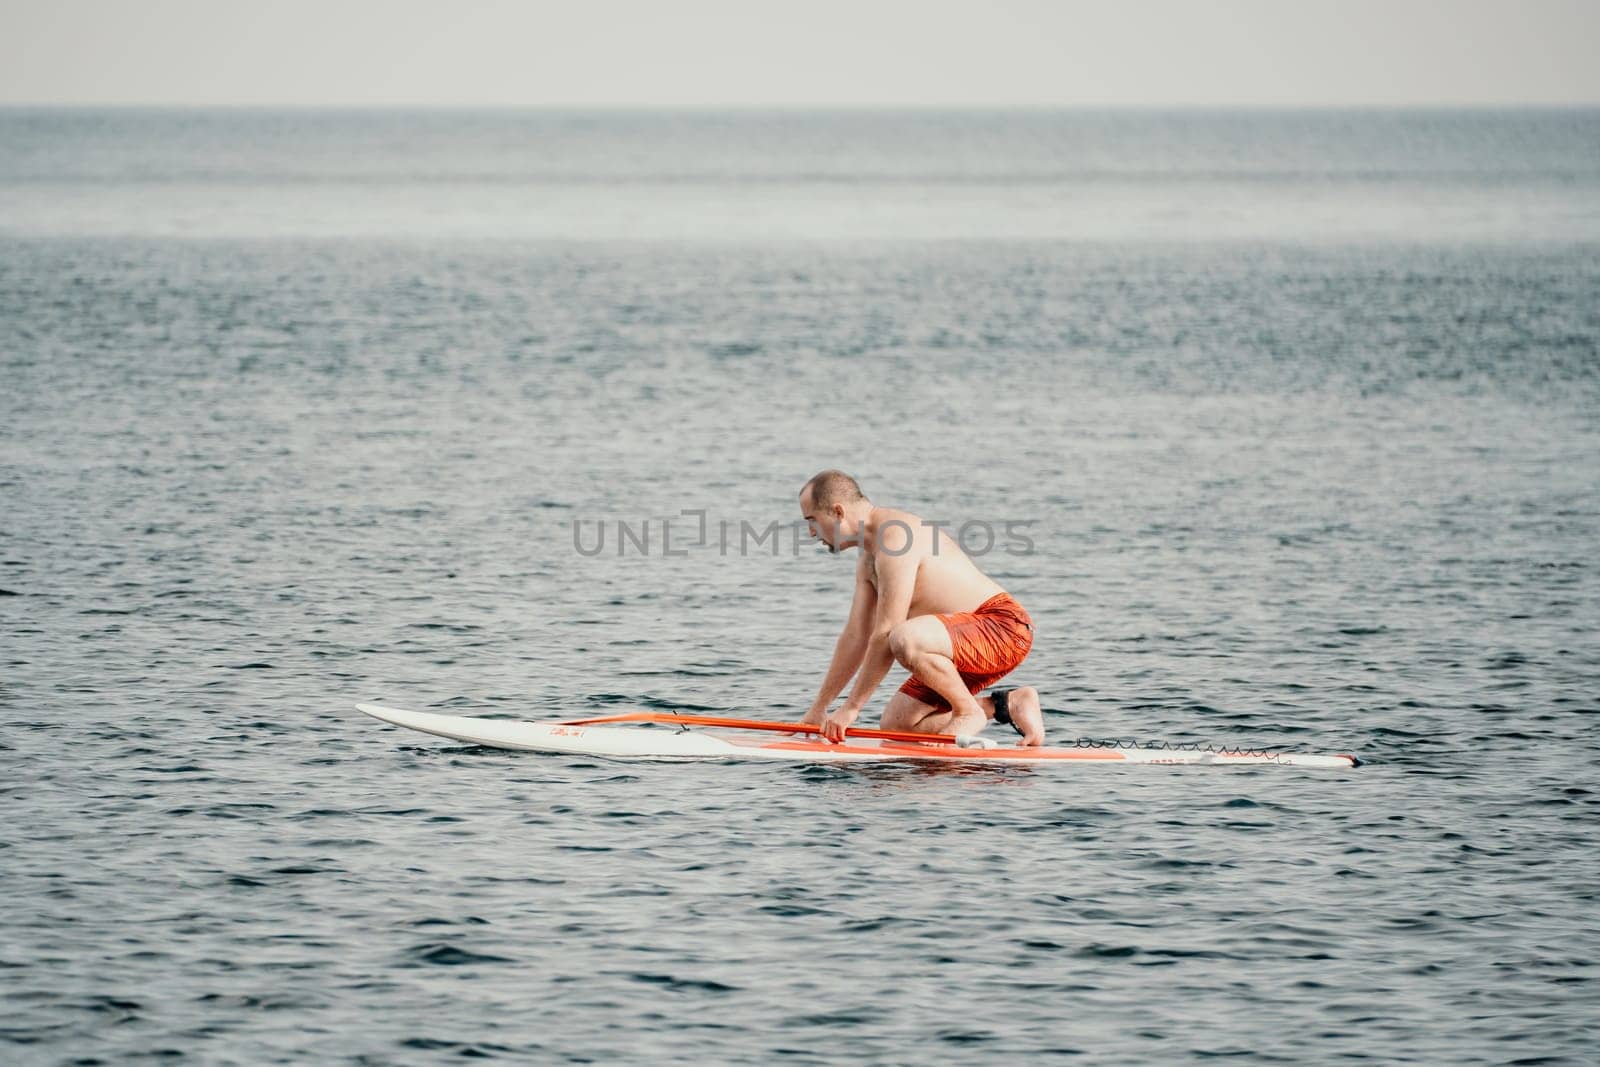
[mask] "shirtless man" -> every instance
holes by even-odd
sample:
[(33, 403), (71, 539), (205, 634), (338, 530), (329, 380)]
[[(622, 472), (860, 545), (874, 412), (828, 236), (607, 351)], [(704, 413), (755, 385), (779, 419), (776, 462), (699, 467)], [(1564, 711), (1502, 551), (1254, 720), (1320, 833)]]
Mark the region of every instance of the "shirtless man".
[[(1000, 586), (981, 572), (953, 538), (908, 512), (872, 505), (851, 476), (829, 469), (812, 477), (801, 490), (798, 502), (812, 534), (835, 552), (856, 546), (861, 549), (850, 613), (823, 683), (803, 722), (820, 726), (827, 741), (840, 742), (896, 660), (913, 674), (886, 705), (880, 722), (884, 730), (975, 735), (992, 719), (1013, 725), (1027, 745), (1042, 745), (1044, 733), (1038, 693), (1032, 686), (999, 691), (981, 699), (974, 695), (1013, 670), (1030, 650), (1033, 636), (1029, 615)], [(831, 713), (827, 710), (852, 676), (857, 679), (846, 701)]]

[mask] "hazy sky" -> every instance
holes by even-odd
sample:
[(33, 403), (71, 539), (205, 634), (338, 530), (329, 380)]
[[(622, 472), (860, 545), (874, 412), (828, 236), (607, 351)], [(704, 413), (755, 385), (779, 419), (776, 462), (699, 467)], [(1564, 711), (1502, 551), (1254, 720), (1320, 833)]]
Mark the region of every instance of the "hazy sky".
[(767, 0), (454, 0), (0, 0), (0, 104), (440, 105), (587, 106), (938, 106), (1600, 104), (1600, 0), (812, 0), (778, 3)]

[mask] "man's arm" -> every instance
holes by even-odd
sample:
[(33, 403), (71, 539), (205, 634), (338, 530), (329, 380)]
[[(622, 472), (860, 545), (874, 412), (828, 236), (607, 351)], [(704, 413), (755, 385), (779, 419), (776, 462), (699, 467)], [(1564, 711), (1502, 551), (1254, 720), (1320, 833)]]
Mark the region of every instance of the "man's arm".
[(889, 647), (889, 633), (907, 618), (913, 594), (920, 559), (912, 553), (911, 533), (901, 524), (890, 524), (880, 537), (879, 549), (875, 554), (877, 562), (878, 596), (871, 629), (854, 687), (845, 703), (823, 722), (825, 738), (834, 741), (842, 740), (846, 729), (854, 722), (893, 664), (894, 659)]
[(856, 568), (856, 580), (849, 617), (837, 641), (829, 668), (816, 697), (801, 721), (813, 725), (822, 723), (830, 706), (859, 668), (866, 650), (877, 604), (877, 591), (868, 574), (866, 556), (862, 557)]

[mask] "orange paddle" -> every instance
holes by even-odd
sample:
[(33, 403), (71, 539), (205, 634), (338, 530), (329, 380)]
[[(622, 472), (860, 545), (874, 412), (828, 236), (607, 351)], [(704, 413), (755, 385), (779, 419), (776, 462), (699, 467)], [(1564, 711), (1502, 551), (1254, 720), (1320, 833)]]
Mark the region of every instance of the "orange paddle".
[[(579, 720), (564, 721), (563, 725), (595, 725), (607, 723), (638, 722), (715, 727), (790, 733), (822, 734), (821, 727), (812, 724), (786, 723), (695, 715), (684, 715), (662, 712), (637, 712), (625, 714)], [(905, 742), (956, 744), (958, 739), (954, 735), (888, 731), (852, 727), (846, 730), (846, 737), (872, 738)]]

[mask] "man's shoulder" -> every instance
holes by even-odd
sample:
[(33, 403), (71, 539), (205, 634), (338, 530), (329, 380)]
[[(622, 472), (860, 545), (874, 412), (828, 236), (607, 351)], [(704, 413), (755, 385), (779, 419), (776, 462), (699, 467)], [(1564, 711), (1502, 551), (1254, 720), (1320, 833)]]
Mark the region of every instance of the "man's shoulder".
[(880, 534), (887, 528), (892, 528), (897, 525), (903, 525), (912, 533), (926, 524), (920, 516), (907, 510), (898, 508), (883, 507), (879, 509), (879, 513), (876, 517), (876, 526)]
[(916, 514), (902, 509), (882, 508), (875, 517), (875, 526), (873, 538), (875, 556), (880, 554), (895, 559), (908, 557), (917, 558), (927, 553), (928, 540), (924, 533), (927, 524)]

